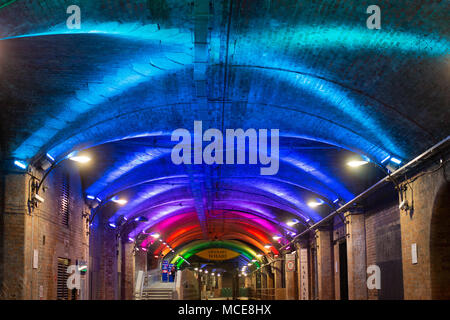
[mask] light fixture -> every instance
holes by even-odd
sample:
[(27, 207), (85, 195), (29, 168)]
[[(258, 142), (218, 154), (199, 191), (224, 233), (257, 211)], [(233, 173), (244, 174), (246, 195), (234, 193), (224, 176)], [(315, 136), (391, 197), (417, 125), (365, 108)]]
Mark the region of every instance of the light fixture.
[(116, 228), (117, 227), (115, 223), (109, 223), (109, 226), (112, 228)]
[(362, 160), (354, 160), (347, 162), (347, 165), (351, 167), (359, 167), (368, 163), (368, 161)]
[(199, 271), (198, 270), (197, 266), (196, 268), (194, 268), (195, 271)]
[(24, 162), (19, 160), (15, 160), (14, 162), (14, 166), (15, 165), (20, 168), (23, 169), (27, 169), (27, 164)]
[(250, 260), (255, 263), (256, 262), (258, 261), (255, 259)]
[(402, 161), (396, 158), (393, 157), (389, 160), (395, 163), (396, 164), (401, 164), (402, 162)]
[(111, 201), (120, 205), (125, 205), (128, 201), (125, 199), (120, 199), (116, 197), (112, 198)]
[(142, 248), (143, 251), (147, 251), (147, 248), (143, 247)]
[(382, 160), (381, 163), (382, 164), (383, 164), (388, 160), (390, 159), (390, 156), (388, 156)]
[(323, 204), (324, 202), (324, 201), (318, 198), (316, 200), (312, 200), (307, 203), (309, 207), (314, 208), (319, 206)]
[(249, 263), (246, 265), (250, 266), (253, 264)]
[(286, 224), (291, 227), (297, 224), (298, 222), (299, 224), (299, 220), (295, 219), (291, 219), (293, 220), (288, 221)]
[(75, 156), (70, 156), (69, 159), (75, 162), (82, 163), (82, 164), (87, 163), (91, 161), (91, 158), (87, 156), (83, 155), (73, 155)]
[(276, 241), (282, 238), (280, 237), (282, 236), (277, 235), (276, 235), (271, 238), (274, 238), (272, 239)]
[(260, 258), (263, 257), (263, 254), (257, 254), (256, 256)]
[(208, 274), (208, 270), (205, 270), (205, 274)]
[(216, 274), (214, 272), (210, 274), (213, 276)]
[(95, 196), (89, 195), (87, 195), (86, 198), (90, 200), (95, 200)]
[(204, 271), (201, 269), (199, 269), (199, 272), (202, 273)]
[(334, 200), (333, 203), (335, 204), (339, 202), (339, 198), (338, 198)]
[(270, 249), (272, 246), (270, 244), (266, 244), (264, 247), (267, 249)]
[(151, 235), (153, 238), (158, 239), (160, 236), (160, 234), (156, 233), (155, 233)]
[(161, 242), (164, 240), (161, 239), (157, 239)]
[(134, 239), (130, 237), (127, 239), (131, 242), (134, 242)]
[(219, 277), (222, 275), (219, 273), (216, 275)]

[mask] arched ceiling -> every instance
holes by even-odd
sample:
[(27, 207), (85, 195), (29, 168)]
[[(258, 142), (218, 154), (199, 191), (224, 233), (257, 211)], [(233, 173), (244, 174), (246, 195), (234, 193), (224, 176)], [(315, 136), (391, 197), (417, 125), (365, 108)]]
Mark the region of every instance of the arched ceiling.
[[(111, 224), (119, 226), (129, 237), (157, 253), (172, 254), (170, 250), (152, 239), (151, 234), (157, 231), (178, 254), (197, 240), (206, 246), (217, 241), (236, 241), (256, 252), (268, 253), (264, 246), (277, 233), (285, 240), (351, 199), (383, 174), (391, 156), (406, 162), (449, 134), (449, 52), (448, 3), (444, 1), (377, 1), (382, 10), (382, 30), (366, 29), (368, 1), (249, 1), (245, 0), (209, 1), (151, 0), (125, 1), (39, 1), (18, 0), (0, 2), (0, 55), (1, 157), (3, 161), (20, 160), (35, 165), (47, 154), (59, 161), (74, 151), (86, 152), (94, 159), (88, 167), (80, 169), (85, 195), (98, 198), (101, 203), (97, 210)], [(185, 128), (193, 133), (194, 121), (202, 120), (204, 129), (280, 129), (279, 169), (276, 175), (260, 175), (260, 165), (173, 165), (170, 155), (175, 144), (170, 136), (174, 129)], [(74, 3), (81, 8), (82, 29), (68, 29), (66, 8)], [(344, 164), (349, 158), (367, 158), (374, 164), (355, 172), (349, 171)], [(128, 203), (121, 207), (110, 201), (114, 197), (127, 199)], [(311, 209), (306, 203), (317, 198), (325, 204)], [(294, 227), (285, 224), (293, 219), (300, 221)], [(134, 221), (141, 216), (147, 221)]]

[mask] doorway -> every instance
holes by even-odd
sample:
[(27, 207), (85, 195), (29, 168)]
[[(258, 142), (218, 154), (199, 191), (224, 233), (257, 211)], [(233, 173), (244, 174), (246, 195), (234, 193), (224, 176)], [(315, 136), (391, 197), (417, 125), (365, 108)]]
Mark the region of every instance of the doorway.
[(348, 300), (348, 276), (347, 255), (347, 248), (346, 241), (343, 241), (339, 243), (339, 274), (340, 294), (340, 299), (343, 300)]

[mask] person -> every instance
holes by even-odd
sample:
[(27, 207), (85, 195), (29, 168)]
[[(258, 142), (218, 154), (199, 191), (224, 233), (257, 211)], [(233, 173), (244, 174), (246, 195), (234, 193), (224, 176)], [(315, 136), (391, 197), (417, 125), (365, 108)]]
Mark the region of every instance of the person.
[(174, 266), (172, 266), (171, 270), (172, 280), (175, 281), (176, 271)]

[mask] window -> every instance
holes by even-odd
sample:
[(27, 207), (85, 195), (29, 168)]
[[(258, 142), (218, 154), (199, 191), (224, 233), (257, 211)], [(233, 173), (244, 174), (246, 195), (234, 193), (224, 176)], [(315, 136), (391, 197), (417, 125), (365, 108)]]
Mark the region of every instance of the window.
[(60, 193), (60, 213), (61, 221), (62, 225), (67, 227), (69, 226), (70, 206), (70, 181), (69, 173), (65, 172), (64, 172), (62, 176), (61, 186)]

